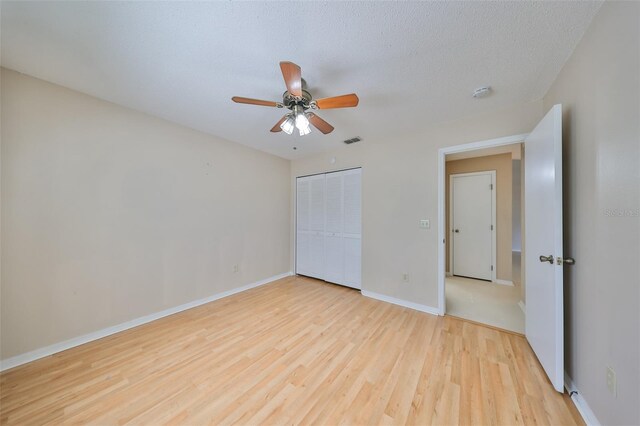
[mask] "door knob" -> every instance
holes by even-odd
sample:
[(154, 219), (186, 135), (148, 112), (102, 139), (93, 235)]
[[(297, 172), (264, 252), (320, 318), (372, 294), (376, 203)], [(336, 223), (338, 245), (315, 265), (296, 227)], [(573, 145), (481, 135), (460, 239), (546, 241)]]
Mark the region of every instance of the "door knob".
[(455, 229), (454, 231), (455, 233), (459, 233), (459, 229)]
[(546, 256), (542, 256), (542, 254), (539, 258), (540, 262), (548, 262), (551, 264), (555, 263), (554, 262), (554, 256), (552, 255)]
[(563, 258), (561, 257), (557, 257), (556, 260), (557, 264), (560, 265), (564, 264), (569, 265), (575, 265), (575, 259), (574, 259), (570, 257)]

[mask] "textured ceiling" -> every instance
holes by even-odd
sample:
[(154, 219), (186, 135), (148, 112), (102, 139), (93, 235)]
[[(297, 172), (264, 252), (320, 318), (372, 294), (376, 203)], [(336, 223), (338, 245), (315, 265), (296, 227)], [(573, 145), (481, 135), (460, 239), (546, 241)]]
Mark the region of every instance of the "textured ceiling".
[[(287, 158), (296, 158), (336, 147), (342, 140), (353, 137), (391, 139), (419, 131), (421, 125), (460, 117), (541, 98), (584, 33), (601, 3), (585, 2), (209, 2), (1, 2), (1, 58), (3, 66), (125, 106)], [(230, 99), (233, 95), (280, 101), (284, 86), (277, 62), (288, 59), (300, 65), (314, 98), (357, 92), (360, 98), (359, 108), (323, 111), (318, 114), (337, 128), (327, 137), (316, 131), (302, 138), (268, 131), (284, 113), (281, 109), (234, 104)], [(489, 97), (478, 101), (469, 95), (480, 85), (491, 85), (495, 92)]]

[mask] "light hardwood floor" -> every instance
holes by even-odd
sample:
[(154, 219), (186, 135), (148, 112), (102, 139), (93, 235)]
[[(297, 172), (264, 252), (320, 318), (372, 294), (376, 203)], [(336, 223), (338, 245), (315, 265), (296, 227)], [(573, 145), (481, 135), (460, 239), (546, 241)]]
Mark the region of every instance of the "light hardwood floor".
[(0, 375), (0, 423), (5, 424), (58, 424), (62, 423), (129, 424), (376, 424), (554, 424), (582, 424), (579, 416), (567, 395), (556, 394), (524, 338), (450, 317), (438, 317), (363, 297), (360, 292), (306, 278), (291, 277), (150, 323), (5, 372)]

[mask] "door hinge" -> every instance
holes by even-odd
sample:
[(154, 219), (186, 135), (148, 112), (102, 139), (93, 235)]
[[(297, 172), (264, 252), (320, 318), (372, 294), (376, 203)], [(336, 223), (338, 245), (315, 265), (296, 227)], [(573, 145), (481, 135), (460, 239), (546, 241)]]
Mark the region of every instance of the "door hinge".
[(493, 190), (494, 185), (492, 184), (490, 184), (490, 189)]
[(494, 228), (494, 226), (492, 225), (490, 225), (490, 229), (493, 230)]
[(493, 266), (492, 264), (490, 269), (491, 269), (492, 272), (493, 270)]

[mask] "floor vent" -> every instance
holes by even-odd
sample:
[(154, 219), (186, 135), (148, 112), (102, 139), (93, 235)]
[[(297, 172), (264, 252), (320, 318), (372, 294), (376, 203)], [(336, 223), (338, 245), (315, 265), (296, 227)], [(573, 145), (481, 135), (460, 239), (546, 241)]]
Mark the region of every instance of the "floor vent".
[(346, 144), (352, 144), (358, 142), (362, 140), (360, 137), (356, 137), (342, 141)]

